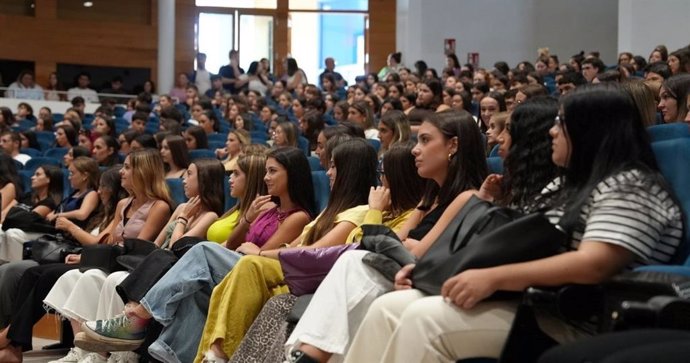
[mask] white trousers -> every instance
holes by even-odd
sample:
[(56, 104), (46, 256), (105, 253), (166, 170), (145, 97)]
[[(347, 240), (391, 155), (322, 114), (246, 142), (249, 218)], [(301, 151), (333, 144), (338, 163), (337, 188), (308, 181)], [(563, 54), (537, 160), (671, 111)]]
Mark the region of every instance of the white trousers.
[[(115, 291), (115, 287), (129, 274), (125, 272), (116, 272), (109, 275), (97, 269), (90, 269), (83, 273), (78, 270), (71, 270), (66, 273), (58, 280), (43, 302), (64, 317), (80, 321), (87, 321), (110, 318), (123, 312), (124, 304)], [(103, 292), (104, 287), (108, 287), (109, 292)]]
[(304, 343), (309, 344), (325, 351), (333, 353), (332, 362), (341, 360), (370, 305), (377, 297), (392, 289), (393, 284), (372, 268), (362, 263), (362, 258), (368, 251), (355, 250), (344, 253), (337, 261), (315, 293), (309, 305), (286, 343), (286, 353)]
[(506, 340), (514, 318), (518, 301), (491, 301), (478, 304), (470, 310), (463, 310), (452, 304), (444, 302), (441, 296), (426, 296), (421, 291), (413, 289), (388, 293), (375, 300), (370, 307), (354, 338), (345, 358), (345, 362), (454, 362), (459, 359), (483, 357), (490, 358), (498, 358)]

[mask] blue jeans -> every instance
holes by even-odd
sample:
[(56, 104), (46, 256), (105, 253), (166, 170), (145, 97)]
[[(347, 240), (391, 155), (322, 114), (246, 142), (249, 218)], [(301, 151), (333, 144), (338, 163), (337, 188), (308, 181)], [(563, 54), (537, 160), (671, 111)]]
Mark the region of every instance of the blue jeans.
[(242, 255), (227, 249), (223, 246), (212, 242), (202, 242), (193, 247), (154, 285), (140, 302), (157, 322), (164, 326), (159, 338), (149, 348), (149, 353), (157, 359), (166, 362), (192, 362), (196, 355), (206, 319), (210, 297), (214, 287), (221, 282), (239, 260)]

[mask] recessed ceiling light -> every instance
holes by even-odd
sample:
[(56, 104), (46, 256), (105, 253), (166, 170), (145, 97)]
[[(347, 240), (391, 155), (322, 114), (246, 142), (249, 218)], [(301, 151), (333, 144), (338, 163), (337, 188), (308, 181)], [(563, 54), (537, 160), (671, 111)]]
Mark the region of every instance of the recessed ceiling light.
[(93, 2), (91, 1), (85, 1), (83, 4), (84, 7), (91, 7), (93, 6)]

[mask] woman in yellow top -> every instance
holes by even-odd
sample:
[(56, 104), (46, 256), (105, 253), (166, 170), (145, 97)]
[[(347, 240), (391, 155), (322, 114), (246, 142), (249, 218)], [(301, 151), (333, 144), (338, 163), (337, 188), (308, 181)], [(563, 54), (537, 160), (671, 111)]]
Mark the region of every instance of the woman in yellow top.
[(207, 240), (219, 243), (223, 243), (229, 241), (240, 221), (249, 208), (256, 195), (266, 195), (266, 187), (264, 181), (267, 148), (254, 150), (250, 153), (246, 152), (238, 158), (236, 165), (232, 172), (230, 179), (230, 195), (238, 200), (238, 203), (229, 210), (210, 226), (207, 232)]

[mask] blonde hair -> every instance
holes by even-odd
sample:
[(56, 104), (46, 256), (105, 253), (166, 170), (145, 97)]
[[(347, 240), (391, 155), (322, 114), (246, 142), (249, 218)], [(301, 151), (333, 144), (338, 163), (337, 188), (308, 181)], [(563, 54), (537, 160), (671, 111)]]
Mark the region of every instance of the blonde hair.
[(500, 112), (493, 115), (492, 114), (491, 121), (493, 121), (496, 125), (496, 127), (502, 131), (505, 127), (508, 120), (510, 116), (510, 112)]
[(172, 202), (168, 188), (164, 178), (165, 173), (162, 159), (158, 150), (154, 149), (144, 149), (135, 151), (129, 154), (130, 166), (132, 170), (132, 184), (137, 193), (146, 196), (146, 198), (154, 200), (162, 200), (172, 206)]

